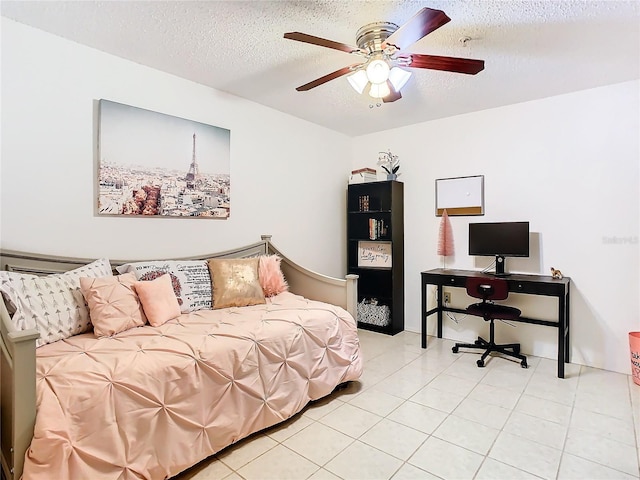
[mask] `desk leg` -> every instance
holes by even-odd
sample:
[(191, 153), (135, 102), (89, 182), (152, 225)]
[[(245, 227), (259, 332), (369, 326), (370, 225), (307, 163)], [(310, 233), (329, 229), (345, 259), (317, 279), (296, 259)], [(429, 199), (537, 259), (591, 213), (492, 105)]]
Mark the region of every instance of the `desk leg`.
[(421, 303), (422, 307), (421, 316), (422, 314), (421, 323), (421, 346), (423, 349), (427, 347), (427, 285), (423, 278), (421, 284)]
[(437, 289), (437, 305), (438, 309), (437, 314), (437, 337), (442, 339), (443, 321), (443, 286), (438, 284)]
[(566, 346), (567, 324), (565, 305), (565, 297), (564, 293), (558, 297), (558, 336), (558, 364), (557, 366), (558, 370), (557, 374), (558, 378), (564, 378), (564, 365), (566, 353), (565, 350)]

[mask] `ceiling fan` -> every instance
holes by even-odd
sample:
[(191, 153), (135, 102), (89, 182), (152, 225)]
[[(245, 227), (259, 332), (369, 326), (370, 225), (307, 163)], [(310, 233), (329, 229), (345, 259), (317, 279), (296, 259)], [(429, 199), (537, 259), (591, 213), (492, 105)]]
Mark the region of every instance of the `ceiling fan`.
[(299, 32), (289, 32), (284, 34), (284, 38), (338, 50), (364, 57), (364, 61), (347, 66), (296, 88), (297, 91), (306, 91), (345, 75), (355, 90), (362, 94), (367, 86), (369, 95), (386, 103), (395, 101), (401, 98), (400, 90), (412, 74), (400, 67), (440, 70), (474, 75), (484, 69), (484, 60), (419, 54), (405, 52), (406, 48), (452, 20), (442, 11), (425, 7), (420, 10), (411, 19), (401, 26), (388, 22), (375, 22), (361, 27), (356, 34), (356, 47)]

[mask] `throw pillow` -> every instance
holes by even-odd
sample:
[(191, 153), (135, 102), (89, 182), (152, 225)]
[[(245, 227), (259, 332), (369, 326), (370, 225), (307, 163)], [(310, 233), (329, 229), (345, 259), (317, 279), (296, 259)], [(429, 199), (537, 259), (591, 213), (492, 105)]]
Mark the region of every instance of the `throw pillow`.
[(288, 285), (281, 269), (281, 258), (277, 255), (264, 255), (259, 257), (259, 265), (258, 270), (259, 280), (265, 296), (269, 297), (288, 291)]
[(14, 311), (12, 321), (17, 330), (36, 329), (41, 335), (36, 341), (36, 347), (91, 330), (91, 325), (88, 307), (80, 289), (80, 277), (104, 277), (113, 275), (109, 260), (103, 258), (73, 270), (60, 274), (41, 276), (4, 271), (0, 272), (0, 291)]
[(147, 318), (152, 326), (156, 327), (161, 325), (172, 319), (177, 318), (181, 313), (180, 307), (177, 299), (175, 295), (171, 277), (168, 273), (153, 280), (147, 281), (139, 281), (135, 282), (134, 287), (138, 295)]
[(122, 274), (124, 275), (99, 278), (90, 278), (84, 277), (80, 278), (81, 290), (89, 306), (90, 318), (94, 328), (94, 332), (97, 337), (106, 337), (146, 324), (146, 319), (142, 307), (133, 286), (136, 281), (135, 273)]
[(258, 278), (258, 258), (248, 258), (246, 259), (209, 259), (208, 264), (211, 275), (213, 287), (213, 308), (218, 309), (236, 306), (246, 306), (266, 303), (263, 291)]
[(153, 280), (167, 273), (171, 276), (172, 285), (182, 313), (186, 313), (203, 309), (211, 309), (212, 299), (211, 280), (206, 260), (177, 261), (169, 260), (165, 261), (155, 261), (130, 263), (115, 267), (119, 273), (135, 272), (137, 280), (144, 281)]

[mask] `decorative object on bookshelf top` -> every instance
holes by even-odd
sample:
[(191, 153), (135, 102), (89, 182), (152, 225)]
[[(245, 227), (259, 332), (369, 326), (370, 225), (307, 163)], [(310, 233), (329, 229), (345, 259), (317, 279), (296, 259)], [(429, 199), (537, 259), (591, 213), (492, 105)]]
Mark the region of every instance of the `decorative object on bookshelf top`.
[(399, 164), (399, 160), (397, 155), (393, 155), (390, 150), (387, 152), (379, 152), (379, 156), (377, 164), (380, 165), (387, 174), (387, 180), (396, 180), (399, 174), (397, 172), (400, 166)]
[(367, 167), (358, 169), (352, 171), (349, 180), (349, 184), (357, 184), (377, 181), (377, 173), (375, 169)]

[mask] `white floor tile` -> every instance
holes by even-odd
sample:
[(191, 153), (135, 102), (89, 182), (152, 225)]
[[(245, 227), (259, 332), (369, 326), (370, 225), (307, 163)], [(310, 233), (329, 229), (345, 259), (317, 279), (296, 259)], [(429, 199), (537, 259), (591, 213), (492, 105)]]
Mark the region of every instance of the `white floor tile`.
[(318, 466), (287, 448), (281, 445), (278, 445), (241, 468), (236, 472), (242, 477), (247, 480), (293, 480), (306, 479), (318, 470)]
[(484, 425), (461, 418), (451, 414), (436, 430), (433, 434), (433, 436), (483, 455), (486, 455), (493, 444), (500, 431)]
[(594, 434), (590, 434), (580, 430), (571, 429), (570, 428), (564, 452), (569, 453), (631, 475), (639, 475), (637, 449), (631, 446), (620, 443)]
[(557, 479), (560, 480), (582, 480), (586, 479), (595, 480), (637, 480), (639, 476), (633, 476), (604, 466), (590, 461), (586, 459), (572, 455), (568, 453), (564, 453), (562, 457)]
[(407, 463), (405, 463), (392, 478), (392, 480), (440, 480), (439, 478), (425, 471)]
[(321, 466), (325, 464), (352, 443), (354, 439), (323, 424), (316, 422), (286, 440), (283, 445), (287, 447), (306, 458)]
[(393, 374), (378, 383), (375, 387), (376, 389), (392, 395), (406, 399), (411, 397), (428, 382), (417, 382), (413, 379), (408, 379), (398, 374)]
[[(486, 458), (477, 474), (474, 478), (474, 480), (538, 480), (541, 478), (490, 458)], [(580, 480), (586, 480), (586, 476), (584, 478)]]
[(469, 394), (477, 384), (475, 381), (445, 374), (441, 374), (431, 381), (428, 385), (431, 387), (461, 396), (465, 396)]
[(377, 389), (377, 386), (363, 392), (348, 401), (349, 403), (362, 409), (383, 417), (389, 414), (405, 401), (404, 399), (384, 392)]
[(626, 421), (632, 417), (632, 410), (628, 390), (624, 392), (616, 393), (609, 391), (607, 386), (603, 384), (601, 392), (595, 392), (591, 391), (585, 392), (578, 389), (575, 401), (575, 407), (580, 409), (587, 410), (609, 416), (618, 418)]
[(475, 474), (478, 470), (484, 458), (483, 456), (456, 445), (444, 441), (438, 438), (431, 436), (407, 462), (426, 471), (446, 480), (452, 479), (472, 479)]
[(524, 369), (520, 367), (519, 363), (513, 364), (510, 363), (506, 365), (495, 366), (481, 379), (481, 383), (517, 392), (522, 392), (531, 378), (532, 372), (528, 369)]
[(466, 398), (453, 412), (454, 415), (482, 424), (495, 429), (501, 429), (506, 422), (511, 412), (509, 409), (489, 404), (470, 398)]
[(492, 405), (509, 409), (513, 409), (517, 403), (521, 395), (519, 392), (480, 383), (469, 393), (469, 398)]
[(432, 433), (442, 422), (448, 416), (444, 412), (409, 401), (407, 401), (391, 413), (387, 418), (394, 421), (428, 434)]
[(501, 462), (545, 479), (551, 480), (556, 478), (562, 450), (554, 449), (506, 432), (501, 432), (494, 445), (489, 453), (489, 457)]
[(543, 401), (539, 398), (524, 394), (521, 396), (515, 408), (515, 411), (526, 414), (546, 420), (563, 425), (569, 425), (572, 410), (571, 406), (565, 405), (551, 401)]
[(413, 402), (433, 408), (450, 414), (463, 400), (464, 396), (437, 389), (428, 385), (420, 390), (409, 399)]
[(505, 425), (503, 430), (510, 433), (524, 438), (559, 450), (563, 450), (567, 434), (567, 426), (545, 420), (518, 412), (513, 412)]
[(308, 480), (341, 480), (340, 477), (339, 477), (328, 471), (323, 468), (321, 468), (313, 474)]
[(633, 423), (631, 417), (626, 421), (621, 419), (578, 408), (574, 408), (570, 424), (570, 429), (577, 429), (632, 446), (636, 445), (635, 433)]
[(383, 418), (365, 410), (359, 408), (350, 404), (342, 404), (341, 406), (321, 418), (319, 421), (320, 422), (353, 438), (358, 438)]
[(393, 421), (384, 418), (382, 421), (374, 426), (359, 438), (359, 440), (378, 449), (403, 460), (407, 460), (427, 438), (427, 434)]
[(324, 468), (345, 480), (386, 480), (391, 478), (399, 469), (404, 462), (370, 446), (358, 441), (355, 441), (341, 453), (327, 464)]

